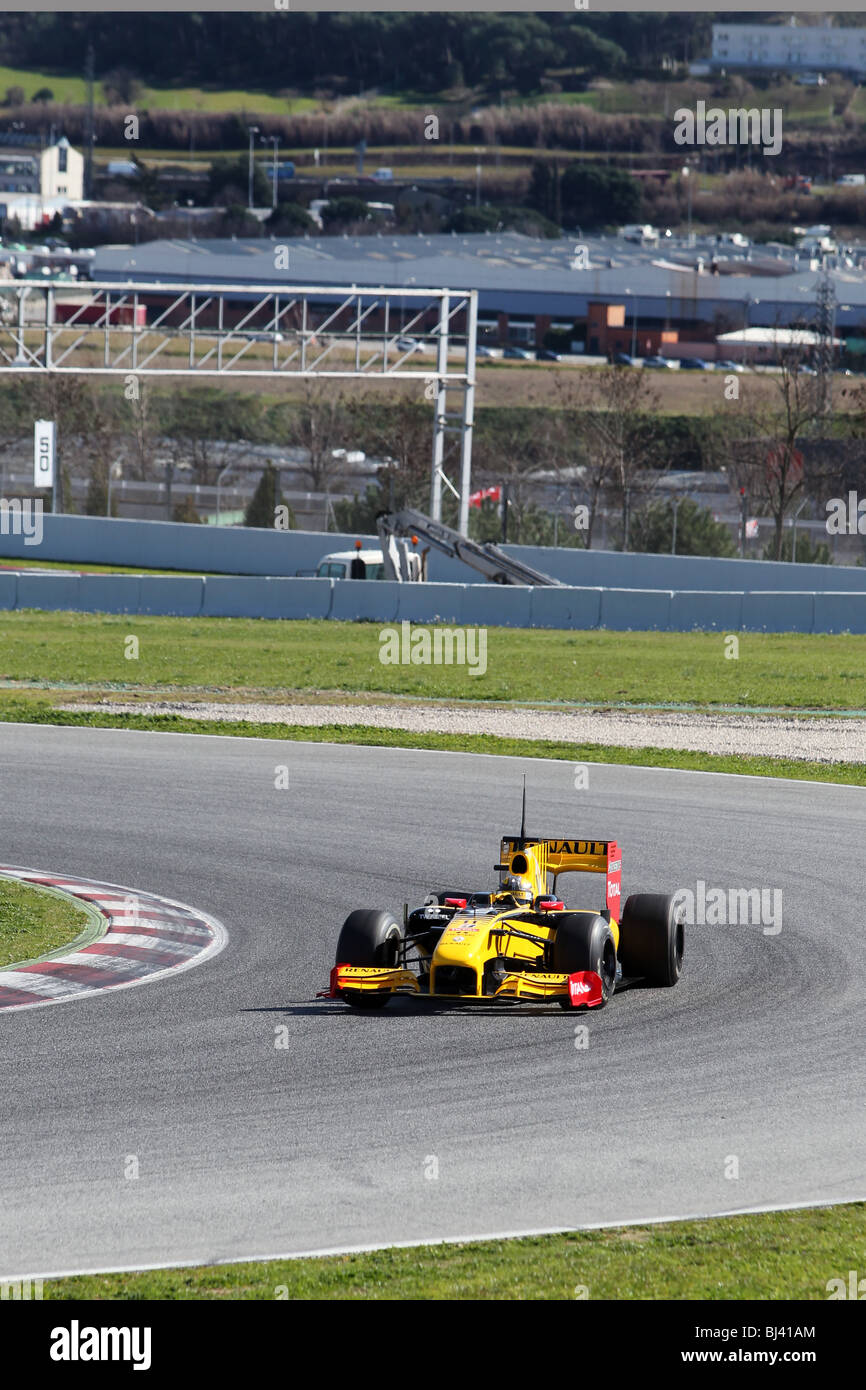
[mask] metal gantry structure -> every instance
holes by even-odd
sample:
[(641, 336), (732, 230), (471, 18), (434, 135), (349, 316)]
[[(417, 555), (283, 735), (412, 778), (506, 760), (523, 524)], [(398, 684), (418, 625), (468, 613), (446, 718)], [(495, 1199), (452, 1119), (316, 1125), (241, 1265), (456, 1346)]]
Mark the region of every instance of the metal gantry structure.
[[(289, 285), (200, 284), (161, 282), (62, 282), (28, 279), (0, 283), (0, 374), (27, 373), (156, 378), (227, 377), (295, 377), (343, 380), (386, 379), (417, 381), (434, 408), (431, 466), (430, 515), (435, 522), (441, 520), (443, 482), (459, 499), (459, 531), (467, 536), (474, 412), (478, 294), (475, 290)], [(444, 474), (445, 442), (448, 434), (459, 435), (459, 481), (456, 485)]]
[(834, 362), (835, 330), (837, 299), (833, 280), (829, 272), (825, 272), (819, 283), (816, 296), (815, 332), (819, 336), (815, 352), (821, 415), (826, 416), (832, 412), (832, 387)]

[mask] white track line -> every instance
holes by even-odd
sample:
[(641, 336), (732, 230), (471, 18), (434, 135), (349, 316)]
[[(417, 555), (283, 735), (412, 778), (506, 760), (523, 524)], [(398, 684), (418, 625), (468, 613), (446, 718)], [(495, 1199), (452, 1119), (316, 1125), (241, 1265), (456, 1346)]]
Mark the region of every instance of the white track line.
[[(484, 753), (476, 751), (445, 749), (424, 749), (411, 746), (336, 743), (330, 740), (298, 739), (283, 739), (283, 742), (304, 747), (342, 749), (347, 748), (368, 749), (372, 755), (393, 754), (414, 754), (423, 756), (492, 758), (501, 761), (543, 763), (562, 767), (570, 759), (538, 757), (530, 753)], [(866, 786), (856, 783), (828, 782), (818, 779), (718, 771), (711, 769), (688, 769), (631, 763), (603, 763), (582, 759), (586, 766), (691, 777), (712, 777), (788, 784), (798, 786), (825, 786), (840, 791), (853, 791), (863, 794)], [(48, 725), (23, 722), (0, 721), (0, 727), (31, 728), (43, 733), (48, 729), (65, 733), (86, 731), (125, 736), (209, 739), (272, 745), (280, 742), (279, 737), (271, 738), (256, 736), (171, 730), (143, 730), (84, 725)], [(659, 749), (652, 751), (665, 752), (688, 751)], [(838, 764), (855, 768), (859, 764)]]
[(866, 1202), (866, 1194), (834, 1199), (806, 1200), (793, 1203), (772, 1204), (713, 1212), (634, 1218), (569, 1226), (479, 1233), (442, 1237), (433, 1236), (409, 1241), (393, 1241), (330, 1247), (302, 1251), (199, 1259), (93, 1268), (30, 1272), (4, 1276), (1, 1282), (13, 1283), (29, 1279), (54, 1279), (111, 1274), (122, 1274), (186, 1268), (209, 1268), (214, 1266), (321, 1258), (370, 1253), (382, 1250), (415, 1249), (447, 1245), (458, 1245), (521, 1239), (613, 1229), (621, 1229), (731, 1218), (744, 1216), (831, 1208)]

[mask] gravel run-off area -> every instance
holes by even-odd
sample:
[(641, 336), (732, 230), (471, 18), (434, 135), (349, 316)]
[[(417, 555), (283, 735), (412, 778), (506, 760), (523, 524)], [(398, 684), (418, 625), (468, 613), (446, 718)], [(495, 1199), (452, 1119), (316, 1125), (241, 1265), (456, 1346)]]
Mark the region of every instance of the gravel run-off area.
[(201, 701), (104, 701), (61, 705), (61, 709), (117, 714), (168, 715), (206, 720), (319, 727), (327, 725), (359, 725), (413, 732), (486, 735), (521, 739), (541, 739), (632, 748), (648, 747), (740, 756), (770, 756), (824, 763), (866, 763), (866, 718), (765, 716), (661, 711), (554, 711), (537, 709), (443, 705), (221, 703)]

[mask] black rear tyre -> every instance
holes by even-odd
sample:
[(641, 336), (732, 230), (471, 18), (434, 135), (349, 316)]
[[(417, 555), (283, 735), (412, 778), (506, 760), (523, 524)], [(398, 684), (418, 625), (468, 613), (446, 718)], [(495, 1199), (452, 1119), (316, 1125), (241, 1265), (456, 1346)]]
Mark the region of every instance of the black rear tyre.
[[(404, 931), (391, 913), (381, 910), (362, 909), (352, 912), (345, 920), (338, 939), (335, 963), (364, 967), (396, 967), (400, 962)], [(340, 995), (351, 1007), (363, 1010), (384, 1008), (392, 996), (390, 992), (344, 991)]]
[[(557, 973), (572, 974), (585, 971), (594, 971), (602, 980), (602, 1007), (608, 1003), (615, 990), (617, 956), (614, 940), (609, 923), (597, 913), (587, 911), (558, 914), (552, 952), (552, 970)], [(559, 1000), (563, 1008), (572, 1008), (570, 1000)]]
[(676, 984), (681, 972), (684, 954), (684, 928), (685, 908), (675, 897), (661, 894), (636, 894), (626, 900), (620, 925), (620, 957), (625, 975), (644, 977), (655, 986), (669, 987)]

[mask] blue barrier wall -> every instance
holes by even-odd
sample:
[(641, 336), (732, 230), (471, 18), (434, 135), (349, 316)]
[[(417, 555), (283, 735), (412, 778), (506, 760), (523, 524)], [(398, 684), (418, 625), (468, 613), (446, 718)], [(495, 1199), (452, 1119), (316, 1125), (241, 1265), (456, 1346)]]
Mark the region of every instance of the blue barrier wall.
[(369, 583), (365, 581), (217, 576), (198, 577), (54, 574), (0, 571), (0, 610), (29, 609), (66, 610), (120, 614), (366, 620), (379, 624), (444, 622), (462, 626), (675, 631), (842, 632), (866, 634), (866, 593), (758, 590), (737, 592), (572, 587), (556, 588), (483, 585)]
[[(63, 561), (84, 565), (99, 563), (232, 574), (295, 577), (299, 571), (312, 571), (326, 553), (353, 549), (357, 535), (226, 527), (47, 514), (43, 518), (43, 539), (40, 546), (25, 546), (24, 537), (0, 534), (0, 558)], [(507, 552), (573, 587), (731, 592), (750, 590), (816, 592), (866, 591), (866, 567), (798, 565), (764, 561), (558, 549), (508, 545)], [(483, 577), (465, 565), (431, 550), (427, 561), (430, 581), (467, 585), (483, 583)], [(367, 546), (379, 547), (376, 537), (360, 537)]]
[[(356, 539), (362, 539), (366, 547), (379, 548), (378, 537), (297, 531), (281, 532), (268, 529), (237, 527), (216, 528), (206, 525), (45, 514), (43, 518), (43, 538), (40, 546), (26, 545), (24, 536), (0, 535), (0, 559), (26, 559), (31, 562), (62, 561), (77, 564), (111, 564), (148, 569), (174, 569), (242, 575), (296, 577), (299, 571), (313, 571), (325, 554), (353, 549)], [(473, 582), (474, 572), (458, 561), (430, 551), (428, 573), (432, 581)]]
[(866, 567), (829, 565), (825, 566), (693, 556), (681, 556), (506, 546), (508, 552), (569, 585), (646, 589), (728, 591), (764, 590), (769, 591), (866, 591)]

